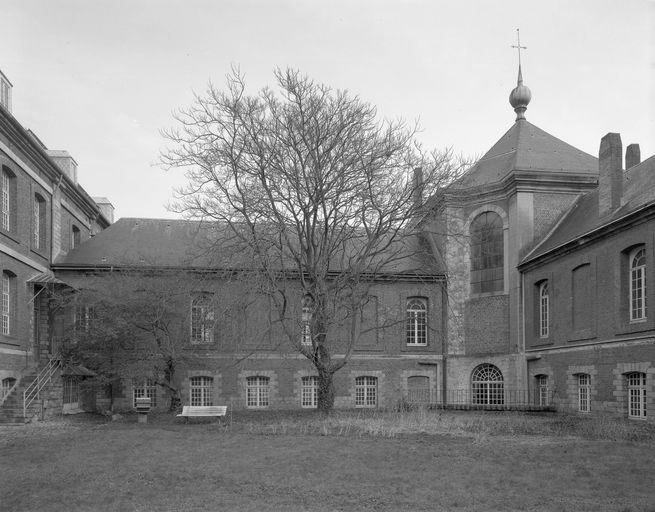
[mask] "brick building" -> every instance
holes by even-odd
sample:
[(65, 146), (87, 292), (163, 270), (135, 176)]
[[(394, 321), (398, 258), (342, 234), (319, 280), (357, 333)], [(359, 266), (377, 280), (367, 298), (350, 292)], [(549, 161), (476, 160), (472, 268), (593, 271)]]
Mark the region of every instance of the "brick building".
[(558, 408), (584, 412), (609, 411), (633, 418), (652, 420), (655, 373), (655, 327), (652, 309), (655, 298), (653, 287), (655, 216), (655, 156), (640, 163), (639, 148), (635, 143), (627, 147), (624, 170), (620, 134), (609, 133), (600, 141), (599, 186), (593, 191), (578, 198), (563, 218), (522, 261), (519, 268), (524, 277), (525, 315), (525, 354), (530, 385), (550, 389)]
[[(49, 151), (33, 132), (22, 127), (11, 111), (11, 82), (0, 72), (0, 209), (0, 271), (2, 279), (2, 321), (0, 333), (0, 369), (2, 418), (9, 419), (22, 416), (22, 392), (57, 353), (57, 347), (53, 346), (49, 323), (50, 314), (48, 303), (49, 292), (60, 284), (49, 268), (54, 260), (109, 225), (110, 221), (95, 202), (77, 182), (77, 162), (65, 151)], [(59, 387), (59, 403), (61, 404), (61, 381), (58, 373), (55, 381)]]
[[(610, 135), (601, 143), (600, 158), (584, 153), (525, 120), (530, 95), (519, 70), (518, 84), (509, 97), (517, 119), (491, 149), (457, 181), (426, 202), (426, 214), (415, 226), (430, 253), (419, 270), (415, 265), (372, 279), (370, 293), (375, 299), (361, 320), (378, 328), (356, 346), (351, 361), (335, 375), (336, 407), (395, 407), (402, 399), (480, 408), (554, 408), (585, 413), (608, 412), (650, 421), (654, 390), (655, 324), (649, 309), (655, 298), (650, 282), (655, 262), (654, 220), (655, 208), (655, 159), (640, 162), (637, 145), (629, 146), (625, 166), (618, 136)], [(80, 290), (117, 272), (136, 272), (151, 280), (182, 279), (176, 313), (180, 320), (183, 358), (175, 378), (184, 404), (226, 404), (254, 409), (315, 407), (316, 374), (308, 359), (284, 344), (284, 335), (271, 323), (270, 305), (256, 297), (251, 304), (225, 309), (238, 292), (226, 277), (230, 270), (206, 259), (199, 226), (191, 222), (147, 219), (122, 219), (72, 250), (49, 260), (58, 279)], [(154, 385), (150, 370), (134, 365), (111, 400), (117, 408), (132, 408), (136, 397), (147, 393), (161, 409), (167, 406), (164, 387)], [(302, 339), (303, 303), (299, 294), (290, 314), (297, 320), (297, 339)], [(50, 337), (63, 340), (72, 327), (63, 324)]]
[[(136, 290), (124, 283), (138, 281), (137, 288), (155, 296), (155, 288), (169, 281), (164, 293), (182, 298), (166, 313), (181, 334), (173, 340), (177, 348), (175, 386), (180, 389), (183, 403), (198, 405), (213, 403), (253, 408), (299, 408), (316, 406), (317, 371), (306, 356), (300, 353), (294, 340), (304, 341), (302, 295), (293, 277), (288, 280), (290, 311), (281, 322), (268, 294), (242, 290), (249, 285), (247, 281), (231, 278), (242, 266), (240, 261), (230, 266), (218, 264), (216, 252), (206, 253), (207, 237), (213, 235), (212, 226), (181, 220), (123, 218), (55, 263), (53, 268), (59, 278), (75, 288), (107, 289), (122, 280), (119, 295), (137, 295)], [(445, 339), (443, 333), (444, 275), (429, 268), (420, 269), (409, 258), (392, 273), (378, 273), (370, 281), (358, 328), (365, 332), (358, 339), (349, 363), (335, 374), (335, 407), (394, 407), (403, 396), (414, 391), (436, 400), (443, 392), (442, 356)], [(114, 408), (131, 408), (139, 394), (146, 393), (155, 401), (157, 408), (166, 409), (170, 402), (163, 387), (153, 385), (162, 378), (156, 357), (143, 366), (126, 364), (122, 388), (112, 397)], [(335, 360), (347, 350), (347, 335), (350, 325), (335, 326), (331, 333), (335, 340)], [(97, 405), (105, 407), (108, 398), (102, 397)], [(285, 321), (292, 332), (290, 339), (283, 325)], [(412, 316), (411, 322), (405, 321), (409, 310)]]

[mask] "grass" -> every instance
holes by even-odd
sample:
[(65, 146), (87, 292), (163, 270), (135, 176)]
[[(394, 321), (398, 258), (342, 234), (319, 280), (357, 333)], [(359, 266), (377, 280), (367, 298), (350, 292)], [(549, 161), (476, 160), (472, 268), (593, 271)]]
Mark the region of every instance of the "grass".
[(148, 425), (137, 424), (132, 416), (111, 424), (89, 415), (19, 428), (0, 428), (0, 510), (122, 511), (269, 510), (299, 511), (494, 510), (559, 511), (612, 510), (624, 512), (655, 511), (655, 443), (651, 424), (560, 416), (534, 416), (517, 414), (416, 411), (404, 412), (338, 412), (326, 418), (313, 413), (237, 412), (221, 424), (195, 421), (187, 425), (165, 415), (154, 417)]

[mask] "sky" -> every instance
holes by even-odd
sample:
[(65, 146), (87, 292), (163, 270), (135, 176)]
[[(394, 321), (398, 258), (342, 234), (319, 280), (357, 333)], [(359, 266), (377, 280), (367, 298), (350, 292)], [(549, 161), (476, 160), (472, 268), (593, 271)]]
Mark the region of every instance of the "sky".
[(23, 126), (34, 131), (49, 149), (67, 150), (78, 162), (78, 180), (92, 196), (105, 196), (114, 204), (116, 217), (178, 218), (168, 208), (174, 189), (186, 183), (182, 171), (164, 171), (158, 163), (159, 153), (168, 145), (160, 131), (174, 126), (173, 111), (190, 105), (195, 93), (203, 94), (209, 81), (222, 88), (233, 64), (241, 68), (251, 93), (274, 83), (273, 70), (277, 67), (298, 69), (320, 83), (355, 94), (375, 105), (381, 118), (419, 120), (422, 130), (419, 136), (425, 148), (449, 148), (469, 158), (482, 155), (513, 124), (515, 116), (507, 100), (517, 78), (516, 28), (520, 28), (523, 77), (533, 96), (525, 116), (530, 122), (587, 153), (597, 156), (600, 138), (608, 132), (620, 132), (624, 145), (640, 143), (642, 159), (655, 154), (655, 0), (393, 0), (3, 0), (0, 22), (0, 68), (13, 84), (13, 114)]

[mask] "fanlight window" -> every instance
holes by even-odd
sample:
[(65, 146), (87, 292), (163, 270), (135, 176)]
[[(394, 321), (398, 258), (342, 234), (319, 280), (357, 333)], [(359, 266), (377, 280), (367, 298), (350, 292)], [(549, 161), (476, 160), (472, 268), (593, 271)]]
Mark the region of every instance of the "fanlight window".
[(408, 345), (427, 345), (427, 299), (417, 298), (412, 298), (407, 301), (406, 316), (406, 333)]
[(489, 364), (484, 364), (479, 366), (473, 371), (472, 378), (472, 400), (473, 404), (484, 405), (504, 405), (504, 385), (502, 373), (496, 366)]
[(501, 217), (494, 212), (489, 211), (481, 214), (474, 219), (470, 227), (471, 286), (472, 293), (482, 293), (504, 291), (504, 260), (503, 223)]

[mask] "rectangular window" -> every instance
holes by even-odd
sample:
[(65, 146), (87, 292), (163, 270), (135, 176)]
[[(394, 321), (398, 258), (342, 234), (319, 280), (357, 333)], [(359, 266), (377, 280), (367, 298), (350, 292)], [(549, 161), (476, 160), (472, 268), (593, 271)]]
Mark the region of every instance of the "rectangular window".
[(642, 247), (631, 252), (630, 257), (630, 321), (642, 321), (646, 319), (646, 250)]
[(590, 384), (590, 375), (586, 374), (578, 374), (578, 410), (581, 412), (590, 412), (590, 397), (591, 393)]
[(33, 248), (40, 249), (41, 234), (40, 232), (41, 222), (40, 224), (41, 210), (41, 202), (35, 197), (33, 207)]
[(357, 377), (355, 381), (355, 407), (376, 407), (377, 403), (377, 377), (363, 376), (361, 377)]
[(317, 408), (318, 382), (318, 377), (314, 376), (310, 376), (308, 377), (303, 377), (301, 381), (301, 404), (303, 408)]
[(136, 398), (150, 398), (151, 402), (151, 407), (156, 407), (157, 401), (156, 386), (154, 382), (149, 378), (144, 378), (140, 379), (133, 379), (133, 407), (136, 408)]
[(212, 393), (213, 379), (210, 377), (199, 376), (190, 378), (190, 397), (191, 406), (209, 406), (213, 405)]
[(548, 383), (548, 376), (544, 375), (537, 376), (538, 390), (538, 402), (540, 406), (546, 406), (550, 404), (549, 390)]
[(247, 406), (250, 408), (263, 408), (269, 406), (269, 378), (261, 376), (247, 377)]
[(196, 296), (192, 299), (191, 308), (191, 343), (199, 344), (204, 343), (211, 343), (213, 340), (214, 316), (213, 301), (213, 295), (208, 293), (204, 293)]
[(628, 393), (628, 417), (634, 419), (646, 419), (646, 373), (635, 372), (627, 375)]
[(549, 335), (549, 291), (548, 282), (546, 281), (541, 284), (539, 288), (539, 300), (540, 322), (540, 338), (547, 338)]
[(10, 228), (10, 189), (9, 191), (10, 183), (10, 179), (8, 174), (6, 171), (2, 171), (1, 186), (1, 228), (9, 232)]
[(12, 281), (8, 273), (4, 272), (2, 274), (2, 333), (8, 336), (11, 332), (10, 318), (11, 310), (11, 305)]

